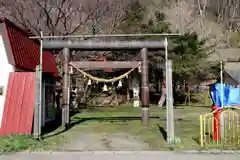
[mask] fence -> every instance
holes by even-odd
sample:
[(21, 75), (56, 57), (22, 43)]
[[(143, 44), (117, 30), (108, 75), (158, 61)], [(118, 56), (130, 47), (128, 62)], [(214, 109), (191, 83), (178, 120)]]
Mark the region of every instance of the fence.
[[(55, 101), (56, 103), (55, 94), (56, 85), (55, 87), (55, 81), (53, 77), (48, 75), (49, 74), (44, 74), (43, 73), (42, 78), (40, 78), (42, 73), (38, 65), (36, 68), (35, 91), (35, 99), (34, 118), (33, 133), (36, 137), (37, 136), (41, 135), (41, 128), (45, 126), (47, 123), (52, 121), (56, 119), (59, 108), (56, 108)], [(42, 95), (41, 97), (40, 99), (40, 95)]]
[(240, 143), (240, 131), (239, 114), (240, 108), (238, 107), (224, 107), (224, 111), (219, 109), (214, 111), (200, 116), (200, 142), (202, 147), (206, 146), (219, 147), (223, 146), (230, 147), (239, 147)]
[(47, 123), (52, 121), (56, 119), (57, 109), (55, 104), (56, 100), (55, 95), (55, 87), (57, 87), (53, 84), (49, 83), (44, 80), (43, 85), (43, 89), (42, 94), (43, 92), (43, 97), (42, 102), (43, 100), (42, 115), (42, 126), (43, 126)]

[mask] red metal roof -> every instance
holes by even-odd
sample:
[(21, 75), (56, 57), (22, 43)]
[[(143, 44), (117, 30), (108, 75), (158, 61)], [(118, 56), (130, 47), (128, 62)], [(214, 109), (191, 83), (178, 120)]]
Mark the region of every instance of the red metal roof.
[(34, 113), (35, 95), (35, 75), (37, 75), (33, 72), (11, 72), (9, 75), (8, 83), (4, 108), (1, 127), (0, 128), (0, 135), (19, 134), (31, 134), (32, 132), (33, 117)]
[[(6, 32), (7, 39), (10, 46), (10, 52), (12, 52), (7, 54), (11, 54), (12, 62), (9, 62), (16, 67), (20, 69), (34, 71), (36, 67), (39, 63), (40, 51), (40, 46), (38, 41), (31, 39), (29, 39), (29, 35), (27, 33), (5, 18), (1, 18), (1, 23), (5, 24), (4, 25), (4, 32)], [(44, 51), (43, 54), (43, 72), (51, 73), (55, 76), (59, 76), (59, 74), (56, 63), (55, 58), (49, 51)]]

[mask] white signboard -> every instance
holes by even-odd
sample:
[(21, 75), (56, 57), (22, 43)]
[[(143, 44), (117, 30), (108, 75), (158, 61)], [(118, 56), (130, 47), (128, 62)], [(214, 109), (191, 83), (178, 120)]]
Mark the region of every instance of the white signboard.
[(134, 99), (133, 106), (136, 107), (140, 107), (139, 94), (139, 87), (135, 88), (133, 88), (133, 95)]

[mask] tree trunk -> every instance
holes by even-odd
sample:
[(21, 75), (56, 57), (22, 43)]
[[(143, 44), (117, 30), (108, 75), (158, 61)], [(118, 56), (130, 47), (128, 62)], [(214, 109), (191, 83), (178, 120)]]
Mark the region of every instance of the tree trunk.
[(130, 103), (130, 91), (129, 86), (128, 84), (127, 91), (127, 102)]
[(131, 88), (130, 83), (130, 79), (131, 81), (130, 76), (127, 80), (127, 103), (130, 103), (130, 96), (131, 98), (130, 91), (130, 86)]
[(163, 107), (163, 105), (166, 100), (166, 89), (165, 80), (163, 80), (162, 83), (161, 92), (162, 90), (160, 99), (159, 101), (158, 104), (159, 107)]

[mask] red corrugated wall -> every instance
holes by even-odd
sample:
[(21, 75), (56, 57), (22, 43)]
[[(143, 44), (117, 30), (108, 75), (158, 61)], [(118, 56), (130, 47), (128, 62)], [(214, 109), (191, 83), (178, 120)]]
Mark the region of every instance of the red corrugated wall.
[(0, 130), (0, 135), (19, 134), (31, 134), (32, 132), (33, 117), (35, 101), (35, 73), (33, 72), (12, 72), (9, 74), (8, 85), (6, 94), (6, 98), (4, 108), (2, 123)]

